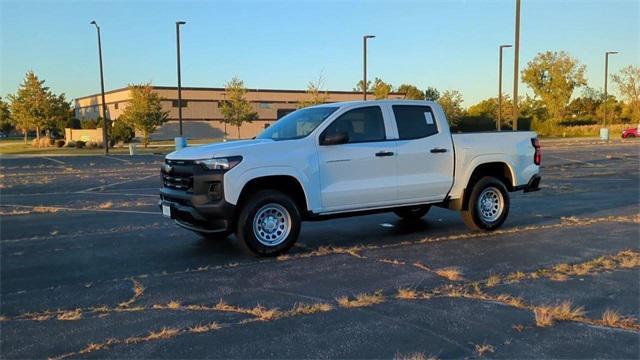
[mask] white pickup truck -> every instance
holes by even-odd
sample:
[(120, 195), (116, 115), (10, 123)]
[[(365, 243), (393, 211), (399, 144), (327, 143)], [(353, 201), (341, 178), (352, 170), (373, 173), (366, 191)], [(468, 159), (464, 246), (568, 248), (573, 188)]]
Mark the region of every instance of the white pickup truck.
[(541, 151), (535, 132), (507, 132), (452, 134), (442, 109), (436, 102), (396, 100), (332, 103), (300, 109), (285, 116), (253, 139), (190, 147), (168, 154), (161, 169), (163, 185), (159, 204), (164, 215), (173, 219), (180, 226), (212, 238), (223, 238), (235, 232), (237, 238), (248, 250), (261, 255), (278, 255), (288, 250), (297, 239), (303, 221), (390, 211), (405, 219), (419, 219), (427, 213), (432, 205), (461, 211), (465, 223), (473, 229), (489, 231), (500, 227), (509, 213), (509, 192), (539, 190)]

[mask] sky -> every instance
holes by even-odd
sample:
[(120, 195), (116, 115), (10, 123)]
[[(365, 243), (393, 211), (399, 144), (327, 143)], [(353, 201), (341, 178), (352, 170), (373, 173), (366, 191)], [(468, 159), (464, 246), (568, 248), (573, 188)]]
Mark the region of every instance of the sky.
[[(440, 90), (455, 89), (463, 94), (465, 107), (497, 94), (498, 81), (498, 45), (514, 43), (515, 0), (329, 1), (230, 1), (56, 1), (0, 0), (0, 96), (14, 93), (28, 70), (33, 70), (56, 93), (64, 92), (70, 100), (100, 91), (96, 30), (89, 22), (94, 19), (101, 26), (106, 90), (121, 88), (130, 83), (150, 82), (159, 86), (176, 86), (175, 20), (187, 21), (181, 28), (182, 86), (221, 87), (234, 76), (240, 77), (248, 88), (305, 89), (308, 82), (322, 76), (328, 90), (351, 90), (362, 77), (362, 35), (377, 35), (369, 42), (368, 79), (379, 77), (395, 86), (406, 82), (422, 89), (432, 85)], [(610, 74), (628, 65), (640, 65), (640, 0), (522, 0), (520, 70), (539, 52), (564, 50), (586, 65), (589, 87), (603, 88), (605, 51), (620, 51), (610, 58)], [(503, 78), (505, 94), (511, 94), (513, 85), (513, 49), (505, 49)], [(520, 84), (520, 93), (528, 92), (526, 85)]]

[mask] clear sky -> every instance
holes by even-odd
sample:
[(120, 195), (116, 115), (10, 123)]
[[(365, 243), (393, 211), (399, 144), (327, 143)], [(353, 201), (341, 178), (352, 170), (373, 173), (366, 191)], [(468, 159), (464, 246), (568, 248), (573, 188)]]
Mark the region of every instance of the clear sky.
[[(181, 30), (183, 86), (221, 87), (236, 74), (251, 88), (302, 89), (322, 72), (329, 90), (351, 90), (362, 76), (362, 35), (368, 33), (378, 35), (369, 45), (369, 78), (379, 77), (395, 86), (405, 83), (462, 91), (466, 107), (497, 92), (498, 44), (513, 43), (515, 0), (326, 1), (51, 1), (0, 0), (0, 69), (0, 96), (14, 92), (27, 70), (32, 69), (56, 92), (65, 92), (69, 99), (99, 92), (96, 32), (89, 22), (95, 18), (102, 30), (106, 90), (141, 82), (151, 82), (156, 85), (176, 86), (175, 44), (175, 20), (187, 21)], [(622, 52), (610, 58), (610, 71), (615, 72), (625, 65), (640, 63), (640, 9), (638, 0), (522, 0), (521, 41), (521, 70), (539, 51), (565, 50), (586, 65), (589, 86), (603, 88), (604, 51), (614, 50)], [(513, 50), (505, 50), (504, 88), (509, 95), (512, 91), (513, 71)], [(520, 92), (527, 90), (521, 83)]]

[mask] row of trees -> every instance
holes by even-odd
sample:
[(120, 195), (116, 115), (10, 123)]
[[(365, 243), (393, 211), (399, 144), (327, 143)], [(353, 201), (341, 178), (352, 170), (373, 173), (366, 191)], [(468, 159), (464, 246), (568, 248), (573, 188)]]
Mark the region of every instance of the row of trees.
[(20, 85), (16, 93), (8, 96), (9, 103), (0, 98), (0, 128), (3, 132), (7, 132), (15, 128), (21, 131), (24, 135), (26, 144), (27, 139), (27, 135), (30, 131), (34, 131), (38, 140), (43, 132), (59, 131), (63, 131), (72, 117), (71, 105), (66, 99), (65, 94), (56, 94), (44, 85), (45, 81), (40, 79), (30, 70), (26, 75), (24, 80)]

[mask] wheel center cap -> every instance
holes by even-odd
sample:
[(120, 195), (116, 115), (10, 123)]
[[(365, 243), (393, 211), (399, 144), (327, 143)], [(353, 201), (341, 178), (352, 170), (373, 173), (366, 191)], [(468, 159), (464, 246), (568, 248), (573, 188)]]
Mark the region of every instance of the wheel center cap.
[(268, 218), (264, 220), (263, 224), (263, 228), (267, 231), (269, 232), (273, 232), (276, 228), (277, 227), (277, 223), (276, 219), (272, 217), (268, 217)]

